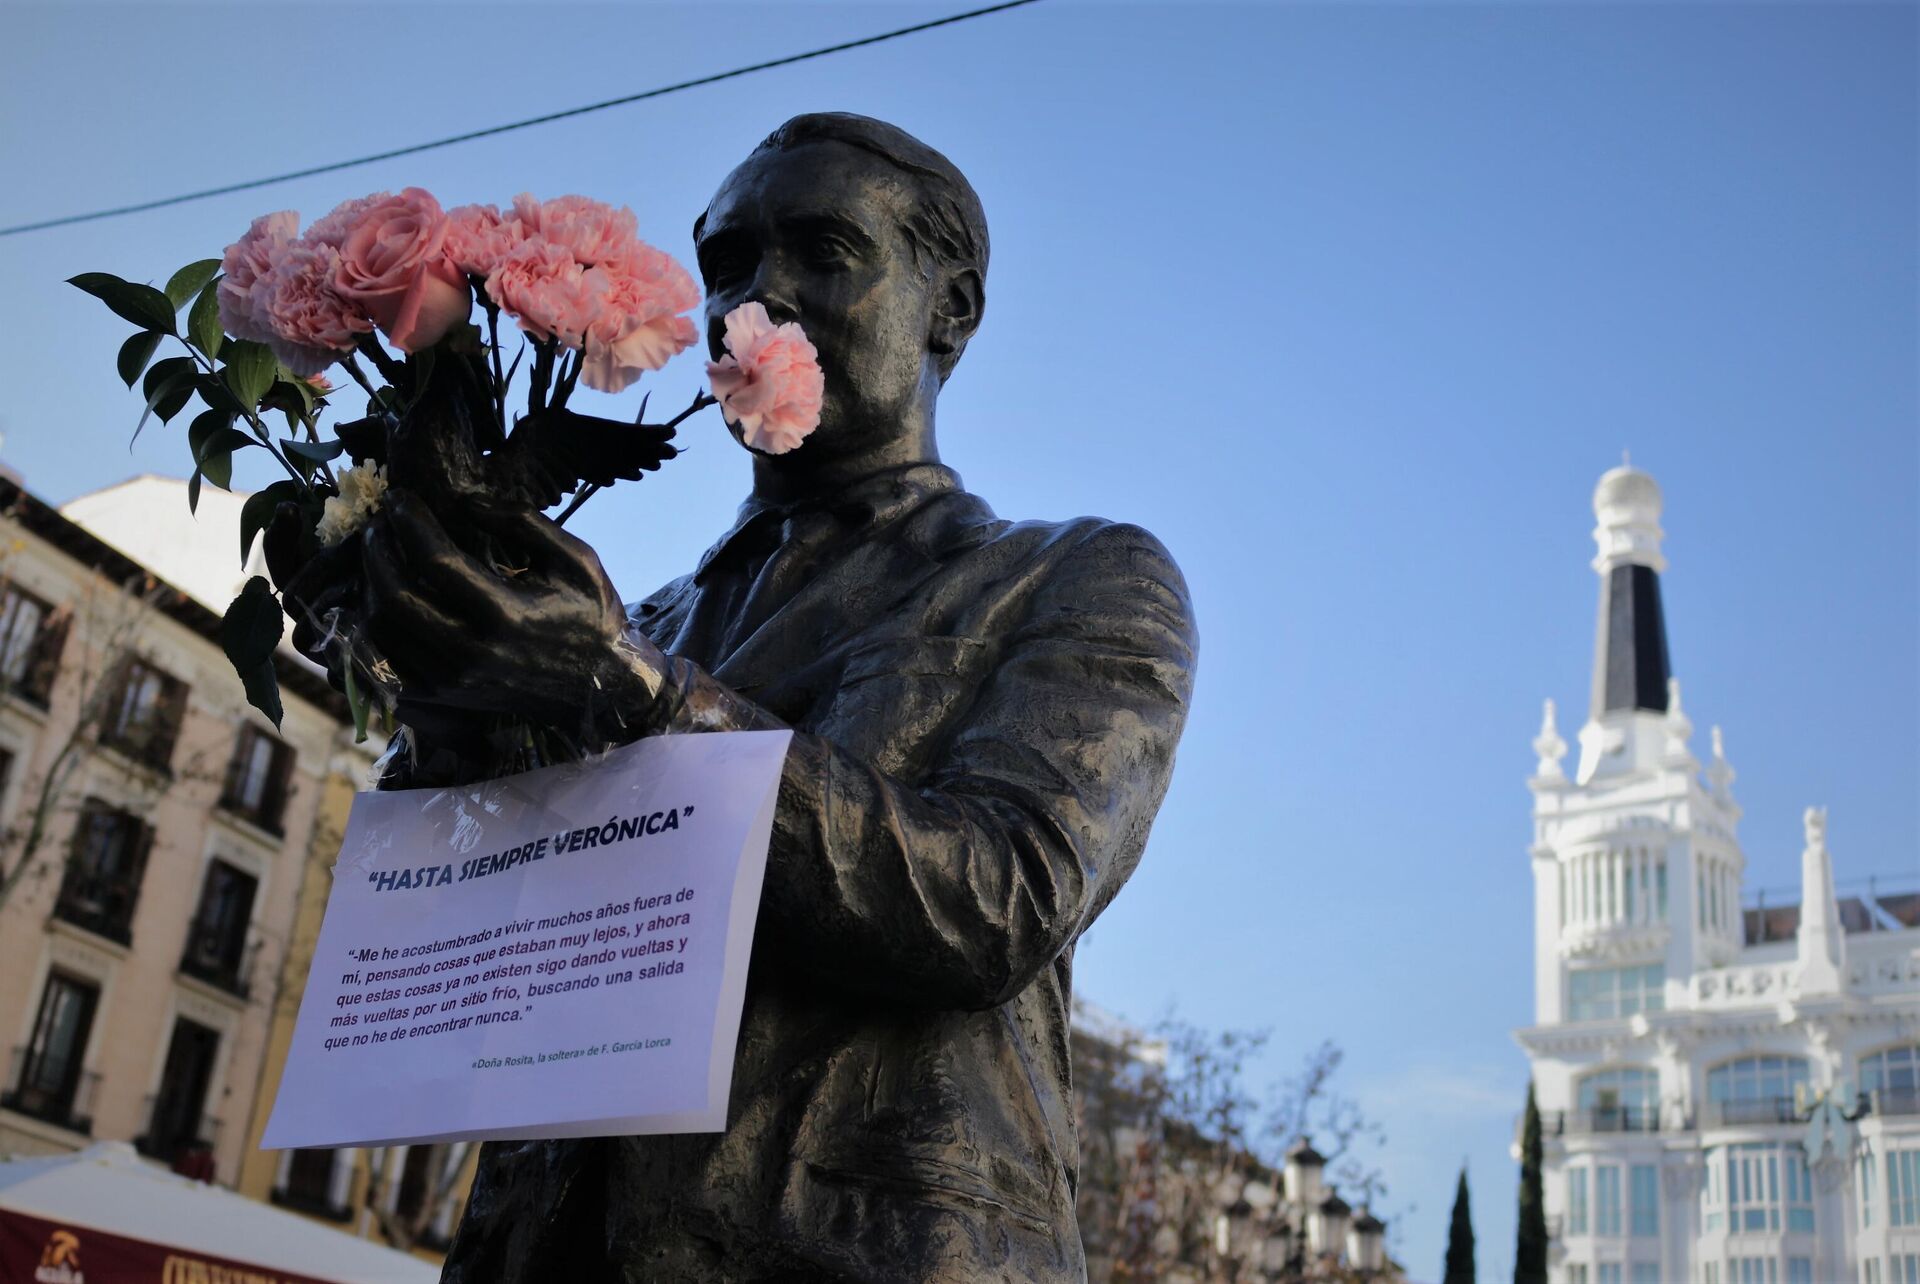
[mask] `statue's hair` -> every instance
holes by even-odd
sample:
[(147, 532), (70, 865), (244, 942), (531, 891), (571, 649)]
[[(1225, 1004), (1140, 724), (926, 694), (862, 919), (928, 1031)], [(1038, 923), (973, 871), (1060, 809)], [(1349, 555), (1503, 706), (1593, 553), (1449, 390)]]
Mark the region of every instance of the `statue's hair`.
[[(879, 157), (912, 178), (919, 196), (902, 227), (923, 269), (974, 270), (979, 274), (983, 292), (990, 246), (984, 208), (970, 183), (948, 158), (898, 127), (863, 115), (836, 112), (803, 114), (788, 120), (761, 142), (748, 157), (790, 150), (813, 142), (837, 142)], [(943, 381), (957, 362), (967, 341), (962, 338), (953, 352), (941, 355), (940, 368)], [(697, 242), (706, 218), (704, 212), (694, 223), (694, 237)]]

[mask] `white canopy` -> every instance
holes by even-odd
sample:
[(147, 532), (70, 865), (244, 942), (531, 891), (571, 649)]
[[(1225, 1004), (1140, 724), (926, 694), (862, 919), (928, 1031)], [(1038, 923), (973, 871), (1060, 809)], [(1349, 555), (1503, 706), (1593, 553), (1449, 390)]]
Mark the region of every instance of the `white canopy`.
[(358, 1284), (433, 1284), (440, 1272), (429, 1263), (214, 1186), (178, 1176), (140, 1158), (126, 1142), (99, 1142), (80, 1152), (48, 1157), (0, 1161), (0, 1210), (292, 1274)]

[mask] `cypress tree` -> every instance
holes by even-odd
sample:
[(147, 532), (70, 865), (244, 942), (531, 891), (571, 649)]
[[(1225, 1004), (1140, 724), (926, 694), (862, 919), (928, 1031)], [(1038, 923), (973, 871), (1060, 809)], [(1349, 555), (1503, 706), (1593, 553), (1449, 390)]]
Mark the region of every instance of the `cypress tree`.
[(1518, 1222), (1513, 1284), (1547, 1284), (1547, 1263), (1548, 1243), (1543, 1198), (1541, 1123), (1533, 1086), (1530, 1081), (1527, 1097), (1522, 1136), (1521, 1178), (1518, 1199)]
[(1443, 1284), (1476, 1284), (1474, 1231), (1471, 1224), (1469, 1192), (1466, 1170), (1463, 1165), (1459, 1178), (1452, 1213), (1443, 1280)]

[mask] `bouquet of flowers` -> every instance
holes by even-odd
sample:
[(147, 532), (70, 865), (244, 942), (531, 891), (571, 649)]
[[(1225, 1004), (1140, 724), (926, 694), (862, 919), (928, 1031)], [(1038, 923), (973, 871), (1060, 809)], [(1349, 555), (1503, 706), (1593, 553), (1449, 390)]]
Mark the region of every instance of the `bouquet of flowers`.
[[(547, 510), (572, 494), (561, 523), (598, 488), (641, 477), (674, 456), (675, 429), (701, 408), (717, 404), (749, 448), (775, 454), (795, 449), (819, 422), (823, 381), (815, 351), (796, 323), (775, 324), (760, 303), (747, 303), (725, 317), (725, 356), (708, 364), (710, 390), (665, 423), (623, 422), (568, 410), (576, 386), (618, 394), (695, 343), (699, 290), (683, 266), (639, 237), (633, 212), (577, 196), (445, 209), (428, 191), (412, 188), (345, 202), (304, 230), (291, 210), (261, 216), (222, 256), (183, 266), (162, 289), (95, 272), (70, 279), (139, 329), (120, 348), (117, 371), (130, 388), (140, 381), (146, 407), (133, 432), (175, 419), (196, 397), (203, 407), (186, 430), (193, 465), (187, 500), (196, 507), (203, 482), (229, 488), (236, 453), (263, 449), (286, 474), (245, 501), (238, 535), (243, 564), (259, 534), (290, 544), (269, 561), (287, 565), (357, 557), (357, 536), (392, 487), (418, 495), (462, 545), (511, 575), (511, 551), (488, 548), (486, 532), (461, 517), (479, 507)], [(222, 640), (252, 703), (278, 725), (282, 712), (272, 655), (283, 634), (283, 615), (313, 611), (255, 575), (224, 614)], [(306, 621), (315, 652), (338, 675), (362, 740), (372, 711), (390, 721), (401, 682), (337, 605)], [(329, 376), (336, 366), (366, 396), (364, 417), (322, 426), (341, 389)], [(502, 314), (518, 323), (520, 348), (508, 361), (499, 331)], [(526, 366), (524, 411), (512, 388)], [(169, 338), (186, 352), (153, 359)]]

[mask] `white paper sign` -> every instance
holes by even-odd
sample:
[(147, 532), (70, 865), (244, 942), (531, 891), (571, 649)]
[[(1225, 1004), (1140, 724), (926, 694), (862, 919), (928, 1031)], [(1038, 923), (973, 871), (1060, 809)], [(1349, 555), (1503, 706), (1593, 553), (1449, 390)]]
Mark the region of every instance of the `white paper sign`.
[(723, 1130), (749, 958), (779, 780), (789, 731), (654, 736), (586, 763), (549, 768), (461, 789), (364, 793), (355, 799), (276, 1103), (262, 1142), (264, 1149), (398, 1144), (433, 1141), (716, 1131)]

